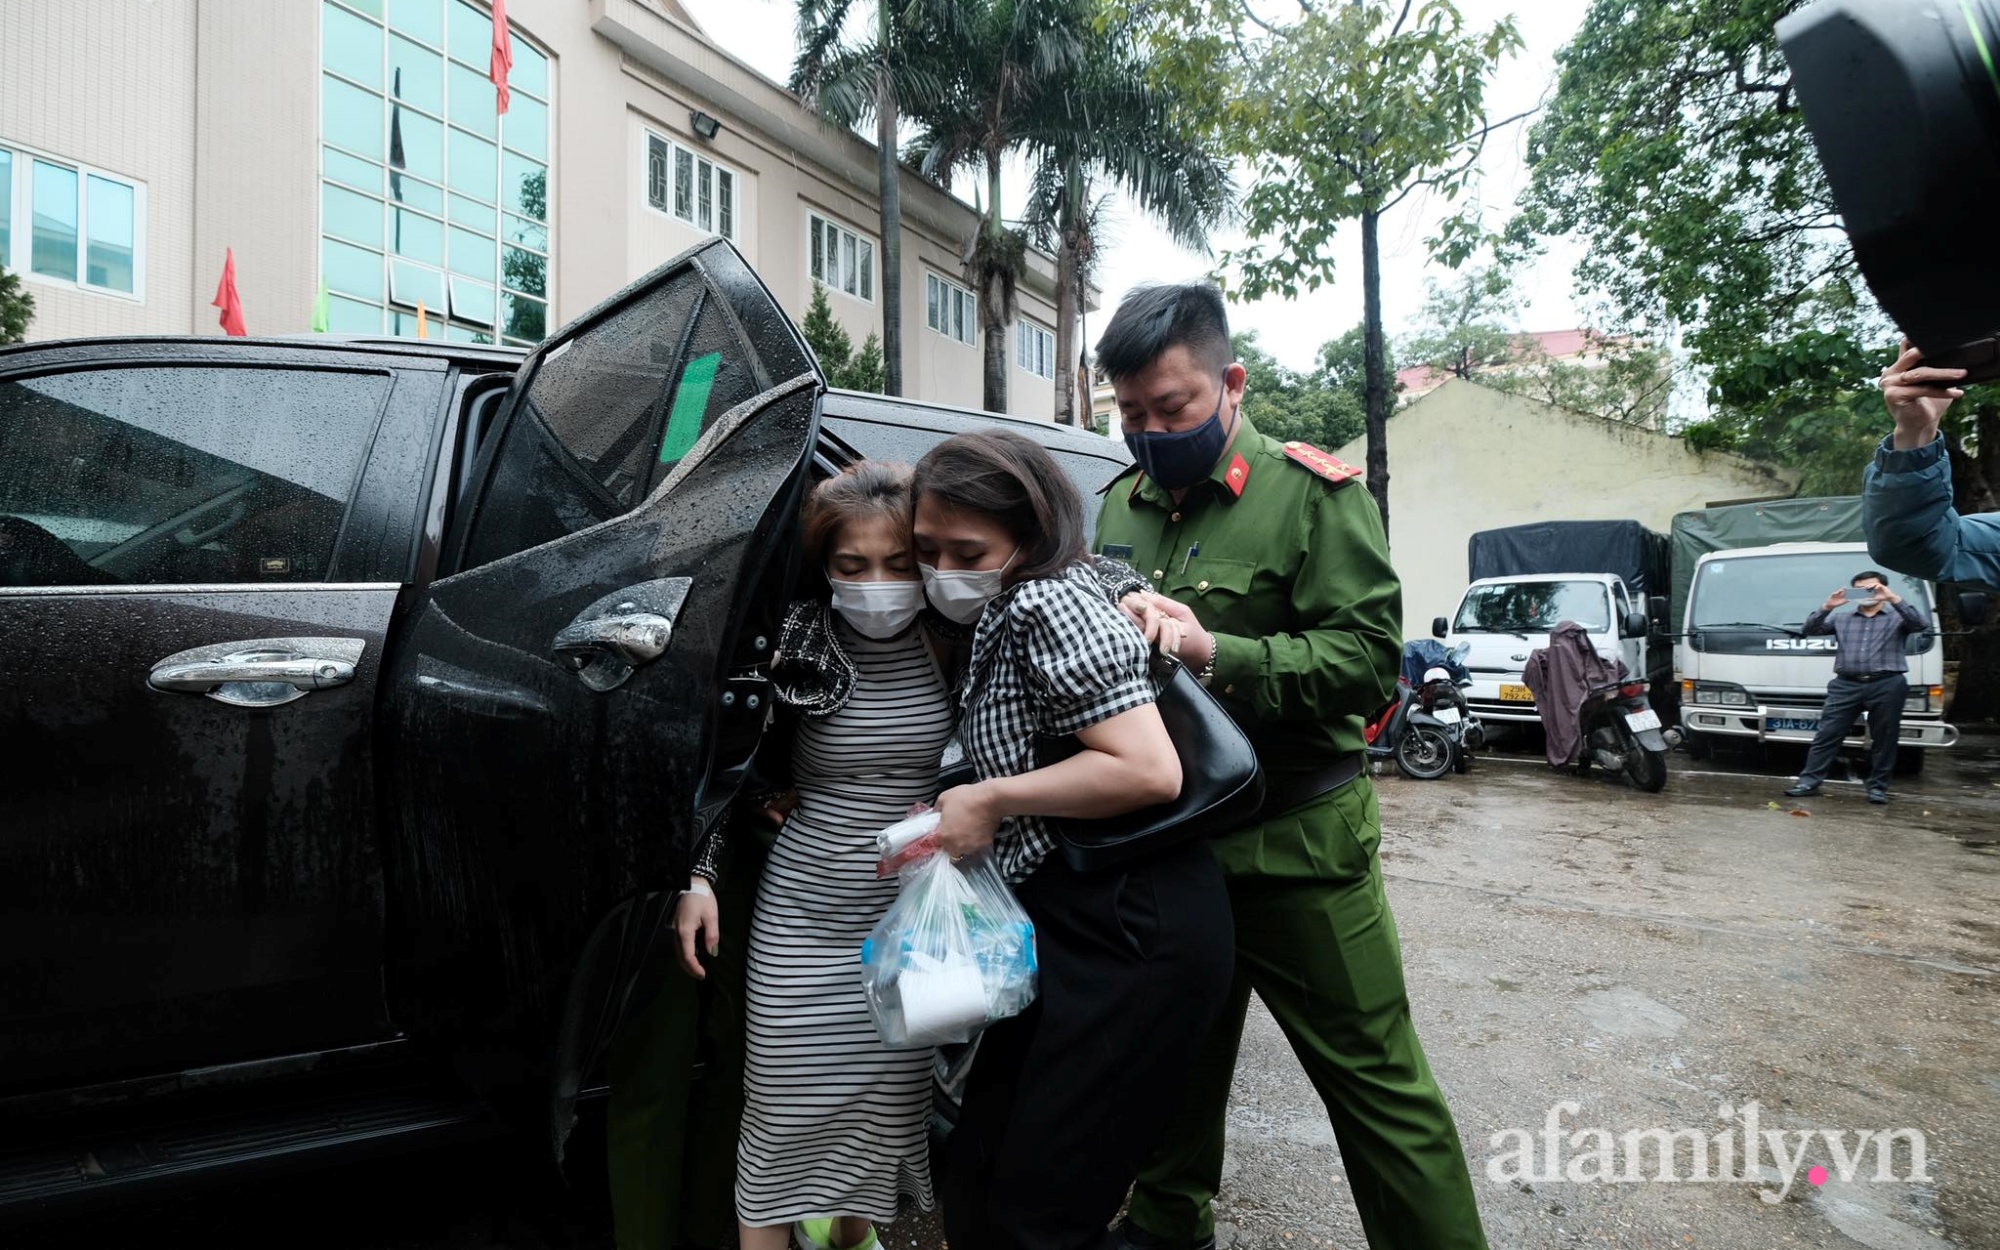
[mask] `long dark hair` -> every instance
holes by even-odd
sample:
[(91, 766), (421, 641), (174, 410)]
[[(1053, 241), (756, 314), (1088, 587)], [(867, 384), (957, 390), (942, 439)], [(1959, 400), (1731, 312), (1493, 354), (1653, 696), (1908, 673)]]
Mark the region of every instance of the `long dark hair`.
[(914, 471), (913, 504), (930, 495), (951, 511), (985, 515), (997, 521), (1020, 546), (1020, 553), (1008, 570), (1007, 583), (1060, 575), (1071, 565), (1087, 558), (1082, 503), (1079, 492), (1051, 454), (1033, 439), (1011, 430), (993, 429), (957, 435), (934, 446), (918, 463)]

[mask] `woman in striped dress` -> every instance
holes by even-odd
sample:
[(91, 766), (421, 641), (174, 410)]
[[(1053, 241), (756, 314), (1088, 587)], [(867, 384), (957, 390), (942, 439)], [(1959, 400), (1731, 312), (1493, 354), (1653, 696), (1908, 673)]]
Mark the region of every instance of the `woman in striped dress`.
[[(910, 473), (902, 466), (863, 462), (817, 487), (806, 508), (807, 550), (824, 562), (832, 600), (795, 603), (784, 624), (773, 678), (790, 732), (790, 776), (797, 798), (767, 859), (752, 918), (746, 994), (745, 1105), (738, 1151), (736, 1199), (742, 1250), (783, 1250), (793, 1225), (799, 1246), (869, 1247), (877, 1240), (870, 1224), (892, 1221), (905, 1198), (928, 1210), (934, 1203), (928, 1158), (933, 1053), (929, 1048), (890, 1050), (879, 1041), (863, 996), (857, 952), (897, 895), (897, 880), (877, 881), (875, 833), (936, 798), (941, 756), (956, 726), (934, 629), (919, 621), (925, 598), (909, 542)], [(705, 852), (677, 918), (685, 959), (696, 976), (695, 940), (713, 933), (713, 855)]]

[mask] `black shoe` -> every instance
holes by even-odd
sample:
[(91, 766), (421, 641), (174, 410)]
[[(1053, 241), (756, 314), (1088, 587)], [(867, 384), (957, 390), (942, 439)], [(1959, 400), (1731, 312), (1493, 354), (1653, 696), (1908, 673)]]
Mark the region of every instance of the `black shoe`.
[(1821, 786), (1817, 782), (1809, 784), (1801, 782), (1785, 790), (1783, 795), (1796, 798), (1812, 796), (1819, 793)]
[(1886, 805), (1889, 801), (1889, 795), (1886, 787), (1870, 786), (1867, 790), (1867, 801), (1872, 804), (1879, 805)]
[(1116, 1226), (1109, 1241), (1109, 1250), (1215, 1250), (1217, 1240), (1212, 1233), (1207, 1237), (1191, 1242), (1178, 1241), (1158, 1236), (1136, 1225), (1128, 1218)]

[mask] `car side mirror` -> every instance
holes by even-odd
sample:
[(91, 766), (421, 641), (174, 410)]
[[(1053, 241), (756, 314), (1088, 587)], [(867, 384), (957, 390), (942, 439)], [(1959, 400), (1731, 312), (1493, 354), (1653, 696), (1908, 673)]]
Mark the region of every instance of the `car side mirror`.
[(1977, 628), (1987, 625), (1991, 618), (1991, 598), (1986, 592), (1968, 591), (1959, 591), (1957, 597), (1958, 615), (1963, 626), (1967, 628)]
[(1669, 597), (1662, 595), (1655, 595), (1650, 597), (1648, 604), (1653, 620), (1659, 622), (1663, 629), (1669, 625), (1670, 607)]
[(1439, 639), (1445, 639), (1449, 633), (1449, 620), (1442, 616), (1437, 616), (1432, 623), (1432, 636)]
[(1623, 620), (1623, 636), (1628, 638), (1643, 637), (1649, 632), (1650, 623), (1646, 614), (1638, 611), (1633, 611), (1626, 614)]

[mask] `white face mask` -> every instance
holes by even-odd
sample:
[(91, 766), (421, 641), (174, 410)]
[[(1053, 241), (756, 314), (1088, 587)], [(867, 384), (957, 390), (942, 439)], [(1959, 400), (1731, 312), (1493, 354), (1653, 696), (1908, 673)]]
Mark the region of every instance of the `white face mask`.
[(1018, 548), (999, 569), (987, 570), (961, 570), (941, 571), (931, 565), (920, 564), (923, 588), (931, 603), (942, 615), (959, 624), (970, 625), (979, 619), (988, 603), (1002, 591), (1004, 573), (1018, 555)]
[(916, 618), (924, 605), (924, 588), (921, 582), (902, 580), (874, 581), (849, 581), (830, 578), (833, 608), (859, 633), (866, 637), (879, 640), (891, 638), (906, 630)]

